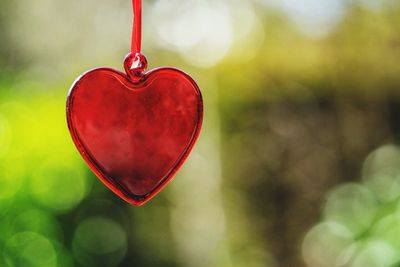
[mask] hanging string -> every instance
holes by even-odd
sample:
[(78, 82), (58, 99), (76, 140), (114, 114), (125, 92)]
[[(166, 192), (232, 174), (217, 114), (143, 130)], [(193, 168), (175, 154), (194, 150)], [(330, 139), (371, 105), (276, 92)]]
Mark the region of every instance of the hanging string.
[(148, 65), (146, 57), (141, 53), (141, 37), (142, 11), (141, 0), (132, 0), (133, 12), (134, 17), (133, 19), (132, 36), (131, 47), (131, 51), (125, 59), (124, 63), (124, 67), (127, 74), (129, 78), (133, 81), (137, 81), (143, 78), (143, 74), (147, 68)]
[(142, 17), (142, 13), (141, 0), (132, 0), (133, 12), (134, 17), (133, 20), (132, 34), (131, 51), (133, 55), (134, 55), (141, 52), (141, 27), (142, 21), (141, 23)]

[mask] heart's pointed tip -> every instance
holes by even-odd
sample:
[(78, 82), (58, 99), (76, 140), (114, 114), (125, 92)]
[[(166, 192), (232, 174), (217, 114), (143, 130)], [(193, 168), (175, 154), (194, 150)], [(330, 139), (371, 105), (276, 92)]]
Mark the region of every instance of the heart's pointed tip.
[(150, 200), (148, 199), (125, 199), (128, 203), (134, 206), (139, 207), (143, 206), (145, 204)]
[(138, 207), (140, 207), (144, 205), (147, 201), (142, 201), (144, 202), (131, 202), (132, 205)]

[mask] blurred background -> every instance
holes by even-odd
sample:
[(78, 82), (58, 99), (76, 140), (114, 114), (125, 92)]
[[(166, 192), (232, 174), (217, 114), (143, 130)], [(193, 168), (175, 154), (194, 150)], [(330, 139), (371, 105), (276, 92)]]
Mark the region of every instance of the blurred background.
[(151, 68), (167, 65), (178, 67), (193, 75), (203, 90), (205, 105), (205, 122), (199, 141), (189, 159), (172, 183), (149, 203), (139, 208), (128, 205), (106, 188), (90, 171), (78, 154), (68, 133), (65, 116), (65, 99), (70, 86), (77, 76), (93, 67), (108, 66), (122, 70), (123, 60), (130, 47), (132, 10), (130, 0), (96, 0), (74, 1), (48, 0), (0, 0), (0, 267), (130, 267), (134, 266), (163, 267), (400, 267), (400, 86), (400, 0), (144, 0), (143, 47)]

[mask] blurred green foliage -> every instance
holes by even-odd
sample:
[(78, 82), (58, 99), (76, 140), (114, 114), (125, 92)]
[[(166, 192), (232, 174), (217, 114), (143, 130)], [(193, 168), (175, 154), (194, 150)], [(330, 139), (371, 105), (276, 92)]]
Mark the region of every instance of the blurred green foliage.
[(365, 162), (363, 168), (363, 179), (361, 184), (352, 183), (344, 184), (334, 189), (329, 194), (324, 209), (324, 220), (308, 232), (303, 244), (303, 252), (305, 259), (309, 266), (396, 266), (400, 263), (400, 243), (397, 238), (400, 230), (399, 203), (400, 189), (397, 185), (400, 181), (399, 170), (400, 150), (398, 146), (386, 145), (371, 153)]

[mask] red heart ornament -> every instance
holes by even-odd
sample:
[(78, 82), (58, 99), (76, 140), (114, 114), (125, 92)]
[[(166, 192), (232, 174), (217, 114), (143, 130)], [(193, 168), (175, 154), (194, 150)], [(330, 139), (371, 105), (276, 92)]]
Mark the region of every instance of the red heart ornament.
[(90, 71), (81, 76), (73, 85), (69, 93), (67, 101), (67, 121), (74, 142), (80, 153), (93, 171), (109, 188), (122, 198), (132, 204), (140, 206), (149, 200), (167, 185), (184, 162), (193, 147), (201, 129), (203, 114), (203, 105), (201, 93), (197, 85), (193, 79), (182, 71), (172, 68), (160, 68), (143, 74), (139, 80), (133, 80), (131, 76), (109, 68), (98, 68)]

